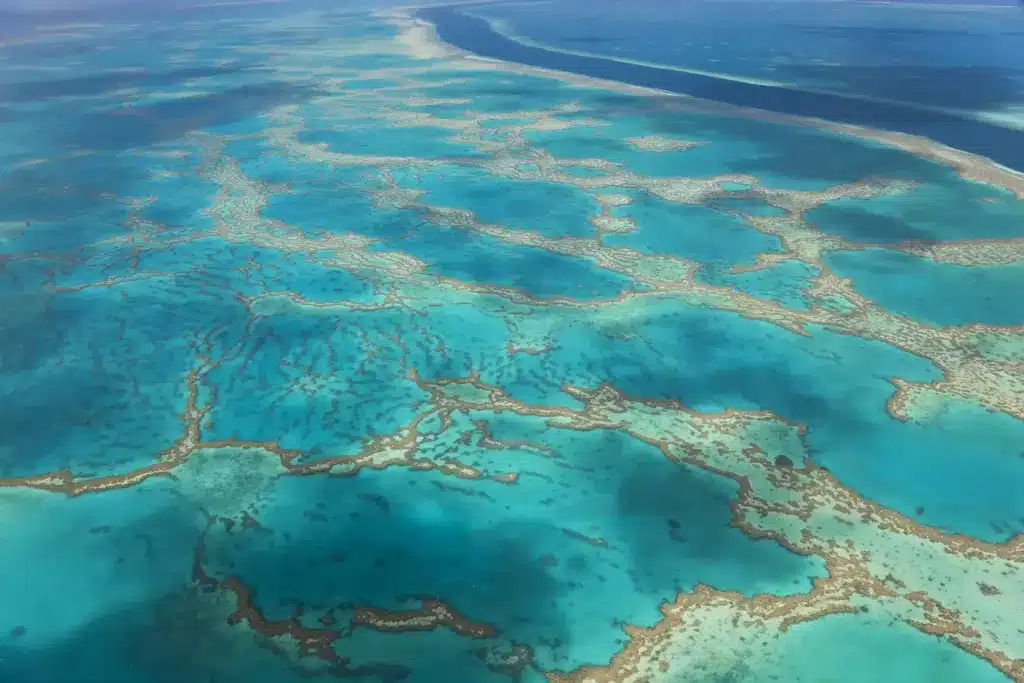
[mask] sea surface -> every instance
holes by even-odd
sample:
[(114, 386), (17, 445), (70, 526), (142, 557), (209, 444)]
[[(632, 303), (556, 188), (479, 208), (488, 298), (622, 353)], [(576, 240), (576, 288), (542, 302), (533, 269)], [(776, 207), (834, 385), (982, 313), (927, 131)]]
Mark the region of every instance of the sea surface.
[(610, 0), (560, 0), (556, 2), (501, 2), (466, 6), (463, 11), (497, 20), (505, 32), (558, 49), (583, 51), (620, 60), (642, 61), (753, 81), (835, 92), (854, 97), (878, 98), (977, 113), (1024, 112), (1024, 8), (1012, 0), (886, 2), (882, 0), (775, 0), (767, 3), (748, 0), (698, 0), (686, 3), (666, 3), (654, 0), (637, 0), (627, 3)]
[(890, 147), (814, 129), (693, 111), (677, 98), (642, 97), (462, 54), (432, 41), (430, 28), (411, 13), (356, 11), (284, 3), (183, 11), (48, 15), (4, 36), (0, 56), (0, 681), (7, 683), (282, 683), (347, 679), (386, 683), (612, 682), (983, 683), (1024, 679), (1024, 311), (1024, 200), (1006, 189), (962, 179), (953, 169)]
[(965, 3), (808, 0), (701, 0), (671, 4), (656, 0), (559, 0), (531, 2), (500, 2), (424, 8), (419, 15), (437, 24), (442, 38), (476, 54), (777, 112), (822, 118), (926, 136), (957, 148), (982, 154), (1018, 170), (1024, 168), (1024, 56), (1024, 5), (1006, 0)]

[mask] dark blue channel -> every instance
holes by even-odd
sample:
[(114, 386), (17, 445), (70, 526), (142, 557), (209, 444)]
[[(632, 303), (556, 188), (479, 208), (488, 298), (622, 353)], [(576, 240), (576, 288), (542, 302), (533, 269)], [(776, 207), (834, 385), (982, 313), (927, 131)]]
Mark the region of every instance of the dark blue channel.
[(600, 57), (574, 55), (543, 48), (522, 45), (495, 32), (487, 21), (461, 13), (454, 5), (420, 9), (417, 13), (418, 17), (433, 24), (440, 38), (451, 45), (484, 57), (659, 89), (739, 106), (786, 114), (822, 118), (830, 121), (854, 124), (924, 136), (956, 148), (982, 155), (1010, 168), (1024, 171), (1024, 132), (909, 106), (852, 99), (836, 95), (745, 83), (656, 67), (623, 63)]

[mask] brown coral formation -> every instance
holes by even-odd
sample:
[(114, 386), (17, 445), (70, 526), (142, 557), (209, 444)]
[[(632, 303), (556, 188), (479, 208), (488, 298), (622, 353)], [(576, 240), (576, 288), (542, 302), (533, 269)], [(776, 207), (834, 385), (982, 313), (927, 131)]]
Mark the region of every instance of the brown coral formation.
[(457, 634), (476, 639), (493, 638), (497, 633), (496, 629), (489, 624), (473, 622), (441, 601), (430, 599), (423, 599), (419, 608), (406, 610), (392, 610), (368, 607), (358, 607), (353, 611), (352, 622), (353, 626), (363, 626), (390, 633), (431, 630), (442, 627), (447, 628)]

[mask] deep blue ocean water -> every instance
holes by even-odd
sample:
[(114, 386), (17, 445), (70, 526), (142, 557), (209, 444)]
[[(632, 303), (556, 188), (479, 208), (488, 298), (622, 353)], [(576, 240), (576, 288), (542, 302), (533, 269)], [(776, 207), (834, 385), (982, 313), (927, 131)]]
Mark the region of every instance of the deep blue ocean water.
[(468, 8), (438, 7), (420, 10), (420, 15), (436, 24), (443, 39), (484, 56), (659, 89), (737, 105), (920, 134), (959, 148), (983, 154), (1014, 168), (1024, 168), (1024, 68), (1024, 13), (1013, 3), (994, 3), (984, 7), (866, 2), (757, 2), (704, 0), (682, 5), (647, 0), (637, 3), (567, 1), (551, 3), (496, 3)]
[(1024, 16), (1018, 3), (1007, 0), (976, 2), (841, 2), (789, 1), (763, 2), (706, 0), (682, 4), (668, 4), (651, 0), (631, 2), (564, 0), (551, 3), (493, 3), (467, 9), (472, 13), (503, 20), (507, 32), (556, 48), (588, 52), (623, 60), (636, 60), (735, 77), (831, 91), (847, 95), (896, 100), (918, 105), (959, 109), (974, 112), (998, 111), (1024, 105)]

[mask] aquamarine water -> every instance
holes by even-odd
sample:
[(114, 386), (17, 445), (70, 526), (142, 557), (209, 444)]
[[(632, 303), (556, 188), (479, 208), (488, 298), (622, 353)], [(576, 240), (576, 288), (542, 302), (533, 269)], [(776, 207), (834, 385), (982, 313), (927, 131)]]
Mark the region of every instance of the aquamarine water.
[(1024, 204), (1011, 190), (964, 179), (950, 169), (906, 152), (817, 130), (683, 110), (654, 99), (446, 54), (411, 16), (272, 5), (162, 14), (158, 25), (127, 13), (95, 23), (35, 24), (1, 46), (0, 187), (0, 680), (16, 683), (281, 682), (350, 678), (386, 682), (574, 681), (977, 681), (1020, 680), (1024, 510), (1024, 301), (1018, 296)]

